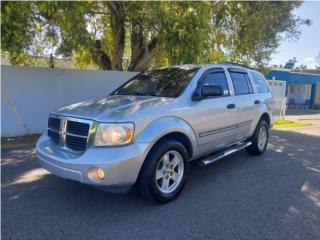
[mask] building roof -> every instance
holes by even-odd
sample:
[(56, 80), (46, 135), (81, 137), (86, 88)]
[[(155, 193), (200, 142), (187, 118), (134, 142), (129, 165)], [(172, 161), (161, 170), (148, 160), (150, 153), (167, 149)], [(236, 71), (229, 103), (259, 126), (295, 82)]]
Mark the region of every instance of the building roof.
[(279, 69), (273, 69), (271, 70), (264, 76), (268, 79), (283, 80), (289, 82), (287, 83), (292, 83), (311, 84), (315, 84), (318, 82), (320, 82), (320, 73), (315, 73), (299, 72), (291, 71)]
[(300, 73), (317, 74), (320, 75), (320, 69), (295, 69), (291, 71), (295, 72)]

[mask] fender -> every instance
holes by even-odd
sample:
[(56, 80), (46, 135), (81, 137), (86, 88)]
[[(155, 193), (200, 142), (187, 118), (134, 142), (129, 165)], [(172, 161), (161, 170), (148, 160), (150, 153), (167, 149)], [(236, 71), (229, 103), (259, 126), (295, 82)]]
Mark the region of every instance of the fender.
[(268, 108), (267, 104), (260, 104), (259, 107), (257, 114), (254, 119), (254, 120), (251, 125), (250, 132), (250, 137), (253, 134), (259, 121), (263, 114), (267, 113), (270, 119), (270, 124), (272, 124), (272, 118)]
[(159, 139), (164, 136), (170, 133), (177, 132), (184, 134), (189, 139), (192, 146), (192, 152), (195, 153), (197, 144), (196, 136), (195, 132), (191, 126), (184, 120), (178, 117), (172, 116), (170, 117), (165, 117), (157, 119), (149, 124), (148, 126), (144, 128), (142, 132), (138, 135), (135, 141), (138, 143), (149, 143), (149, 145), (145, 152), (145, 156)]

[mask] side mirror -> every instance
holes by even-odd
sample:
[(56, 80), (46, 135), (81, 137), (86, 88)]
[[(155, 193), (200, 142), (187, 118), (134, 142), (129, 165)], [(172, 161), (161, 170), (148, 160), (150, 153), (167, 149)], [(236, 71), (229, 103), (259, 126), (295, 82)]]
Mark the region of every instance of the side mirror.
[(192, 99), (196, 101), (199, 100), (204, 99), (208, 97), (212, 97), (223, 96), (224, 92), (223, 93), (223, 89), (221, 85), (211, 84), (206, 84), (199, 88), (194, 92)]
[(222, 86), (218, 85), (210, 84), (204, 84), (199, 90), (195, 92), (193, 99), (196, 100), (200, 100), (208, 97), (212, 97), (223, 96), (223, 90)]

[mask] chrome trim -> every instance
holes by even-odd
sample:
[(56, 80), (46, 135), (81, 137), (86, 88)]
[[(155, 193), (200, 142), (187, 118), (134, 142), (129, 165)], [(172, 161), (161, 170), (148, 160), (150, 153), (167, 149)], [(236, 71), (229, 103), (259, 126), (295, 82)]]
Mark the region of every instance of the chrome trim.
[(253, 120), (247, 120), (249, 121), (245, 121), (237, 124), (237, 127), (241, 127), (249, 125), (252, 121)]
[(252, 143), (250, 140), (249, 142), (245, 142), (238, 146), (232, 147), (228, 150), (226, 150), (220, 155), (215, 156), (215, 155), (212, 156), (205, 159), (201, 160), (200, 165), (202, 166), (206, 166), (214, 162), (232, 154), (241, 150), (253, 144)]
[(66, 130), (67, 120), (64, 118), (60, 118), (60, 144), (61, 147), (65, 147), (66, 143), (66, 137), (64, 133), (66, 132)]
[(61, 132), (62, 131), (51, 128), (48, 127), (47, 130), (49, 130), (60, 134)]
[(253, 120), (249, 120), (247, 121), (241, 122), (237, 124), (228, 126), (226, 127), (215, 129), (214, 129), (199, 133), (199, 137), (203, 137), (215, 134), (224, 132), (226, 131), (235, 129), (241, 127), (249, 125), (252, 121)]
[(91, 126), (89, 130), (89, 134), (88, 138), (87, 145), (91, 146), (93, 145), (96, 132), (98, 124), (96, 121), (93, 121)]
[(66, 132), (62, 132), (62, 135), (67, 136), (65, 135), (72, 136), (82, 138), (88, 138), (88, 136), (79, 135)]
[(199, 133), (199, 137), (202, 137), (214, 134), (220, 133), (225, 131), (232, 130), (238, 127), (236, 126), (238, 125), (232, 125), (222, 128), (215, 129), (206, 131), (207, 132), (203, 132)]

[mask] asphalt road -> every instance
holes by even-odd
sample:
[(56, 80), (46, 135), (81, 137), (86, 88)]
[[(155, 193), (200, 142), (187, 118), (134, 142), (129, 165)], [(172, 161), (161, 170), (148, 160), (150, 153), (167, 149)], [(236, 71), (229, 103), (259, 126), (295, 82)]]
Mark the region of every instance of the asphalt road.
[(121, 195), (105, 193), (71, 181), (61, 179), (50, 174), (40, 168), (35, 157), (35, 149), (31, 146), (6, 147), (2, 149), (2, 239), (141, 239), (291, 239), (320, 239), (320, 135), (302, 134), (297, 131), (278, 131), (273, 131), (268, 150), (262, 157), (254, 157), (247, 155), (245, 151), (224, 159), (206, 168), (199, 167), (196, 163), (192, 164), (188, 183), (184, 191), (177, 200), (166, 205), (157, 205), (142, 200), (136, 192)]

